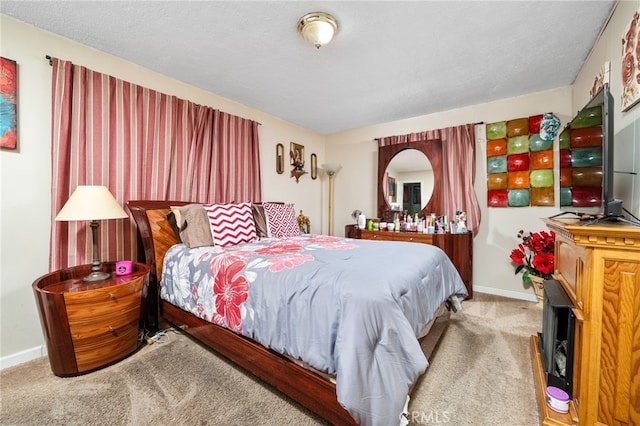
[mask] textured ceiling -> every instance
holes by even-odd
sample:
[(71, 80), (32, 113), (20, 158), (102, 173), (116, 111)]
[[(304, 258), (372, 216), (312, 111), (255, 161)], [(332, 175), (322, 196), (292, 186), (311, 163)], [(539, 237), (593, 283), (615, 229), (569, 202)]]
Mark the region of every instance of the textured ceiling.
[[(442, 111), (564, 86), (572, 84), (614, 6), (616, 1), (376, 1), (311, 2), (301, 1), (85, 1), (4, 1), (0, 2), (1, 13), (302, 126), (326, 134)], [(331, 13), (339, 23), (338, 34), (331, 44), (317, 50), (302, 39), (296, 27), (299, 18), (312, 10)]]

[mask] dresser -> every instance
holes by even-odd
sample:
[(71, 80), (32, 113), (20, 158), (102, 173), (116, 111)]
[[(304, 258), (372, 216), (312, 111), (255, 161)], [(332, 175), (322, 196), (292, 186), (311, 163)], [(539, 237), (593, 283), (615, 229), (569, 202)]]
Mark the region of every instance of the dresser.
[(115, 264), (111, 262), (102, 263), (102, 271), (113, 273), (110, 278), (100, 282), (84, 282), (82, 278), (91, 272), (91, 265), (83, 265), (52, 272), (37, 279), (33, 284), (33, 288), (47, 346), (49, 360), (53, 373), (58, 376), (72, 376), (85, 373), (105, 366), (120, 360), (135, 351), (141, 344), (144, 332), (144, 325), (143, 321), (149, 274), (149, 267), (140, 263), (133, 263), (132, 274), (119, 276), (114, 274)]
[(575, 326), (573, 385), (573, 398), (569, 405), (569, 413), (561, 414), (547, 408), (544, 397), (546, 382), (537, 336), (531, 337), (531, 350), (534, 367), (534, 376), (543, 425), (640, 425), (640, 227), (617, 223), (606, 222), (584, 226), (576, 219), (546, 219), (547, 227), (556, 232), (554, 276), (574, 304)]
[(376, 231), (362, 230), (358, 229), (356, 225), (346, 225), (345, 230), (346, 238), (393, 241), (413, 242), (437, 246), (446, 253), (459, 273), (467, 290), (469, 299), (473, 297), (472, 280), (473, 237), (471, 232), (460, 234), (451, 234), (447, 233), (439, 234), (429, 234), (413, 232), (393, 231)]

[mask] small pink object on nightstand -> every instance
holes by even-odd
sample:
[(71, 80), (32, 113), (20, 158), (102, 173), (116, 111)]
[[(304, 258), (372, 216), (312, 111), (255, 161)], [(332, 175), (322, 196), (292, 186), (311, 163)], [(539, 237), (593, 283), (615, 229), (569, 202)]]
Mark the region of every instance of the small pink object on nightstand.
[(124, 260), (122, 261), (117, 261), (116, 263), (115, 270), (115, 274), (120, 276), (123, 275), (128, 275), (132, 273), (132, 261), (130, 260)]

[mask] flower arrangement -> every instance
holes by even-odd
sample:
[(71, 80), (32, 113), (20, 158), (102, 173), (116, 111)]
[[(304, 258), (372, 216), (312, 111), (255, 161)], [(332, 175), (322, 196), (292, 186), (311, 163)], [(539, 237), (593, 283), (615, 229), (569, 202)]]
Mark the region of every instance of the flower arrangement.
[(543, 231), (525, 234), (524, 230), (520, 230), (517, 237), (523, 241), (511, 252), (510, 258), (515, 267), (515, 275), (523, 271), (522, 282), (524, 283), (532, 282), (528, 276), (533, 275), (538, 276), (544, 279), (551, 279), (554, 268), (554, 249), (555, 235), (554, 231), (547, 232)]

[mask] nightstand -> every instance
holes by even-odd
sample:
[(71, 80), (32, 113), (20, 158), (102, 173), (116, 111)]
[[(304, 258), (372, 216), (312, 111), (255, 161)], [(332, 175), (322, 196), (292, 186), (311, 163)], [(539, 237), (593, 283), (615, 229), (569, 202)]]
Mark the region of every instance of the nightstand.
[(52, 272), (37, 279), (33, 284), (33, 288), (38, 307), (52, 371), (56, 376), (73, 376), (86, 373), (104, 367), (122, 359), (136, 350), (142, 342), (144, 331), (144, 314), (150, 268), (143, 263), (133, 263), (133, 272), (129, 275), (118, 276), (114, 274), (115, 262), (102, 262), (102, 271), (113, 273), (109, 279), (95, 283), (85, 282), (81, 279), (91, 272), (91, 265), (83, 265)]

